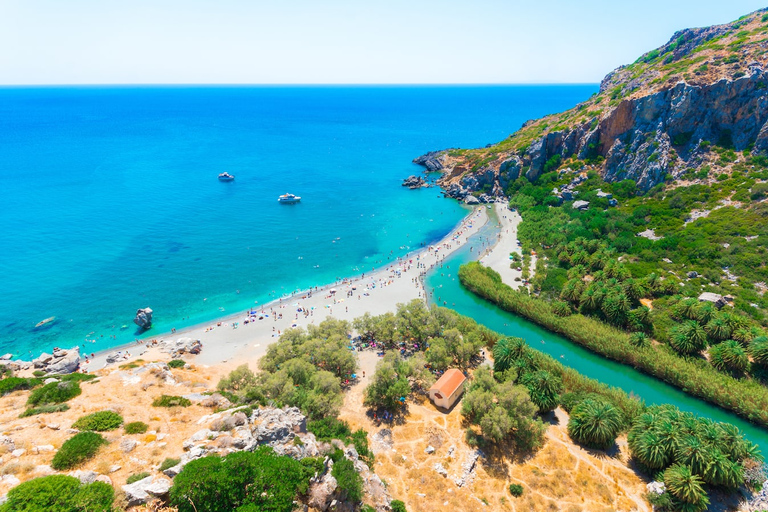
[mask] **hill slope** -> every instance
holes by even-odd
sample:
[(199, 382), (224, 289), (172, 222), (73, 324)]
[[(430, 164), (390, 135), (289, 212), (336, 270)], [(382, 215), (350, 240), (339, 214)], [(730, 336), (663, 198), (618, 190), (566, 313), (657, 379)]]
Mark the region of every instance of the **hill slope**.
[(765, 70), (768, 63), (768, 9), (762, 9), (728, 24), (679, 31), (663, 46), (645, 54), (632, 64), (620, 67), (607, 75), (601, 84), (599, 93), (570, 110), (525, 123), (522, 128), (503, 141), (486, 148), (470, 150), (447, 150), (430, 153), (414, 160), (428, 169), (445, 173), (439, 182), (451, 196), (462, 199), (472, 194), (488, 199), (505, 195), (510, 184), (523, 174), (530, 182), (557, 168), (568, 159), (598, 171), (607, 182), (633, 179), (640, 191), (647, 191), (668, 177), (680, 178), (686, 171), (715, 163), (727, 170), (733, 162), (721, 162), (711, 154), (710, 147), (716, 145), (727, 150), (744, 151), (754, 155), (768, 152), (768, 77)]

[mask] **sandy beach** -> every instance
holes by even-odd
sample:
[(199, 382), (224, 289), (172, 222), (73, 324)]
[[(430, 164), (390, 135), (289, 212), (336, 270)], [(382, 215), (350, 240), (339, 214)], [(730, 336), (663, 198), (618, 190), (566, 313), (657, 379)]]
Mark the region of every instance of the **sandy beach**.
[[(522, 271), (511, 267), (510, 253), (514, 252), (521, 254), (521, 247), (518, 243), (517, 229), (522, 220), (519, 213), (511, 210), (506, 203), (495, 203), (494, 207), (500, 224), (500, 230), (497, 242), (490, 251), (480, 258), (480, 262), (499, 273), (504, 283), (516, 289), (522, 284), (521, 280), (515, 281), (516, 277), (522, 279)], [(531, 277), (535, 268), (536, 262), (536, 255), (531, 255)]]
[(439, 242), (404, 256), (382, 268), (321, 287), (306, 290), (255, 308), (182, 330), (160, 334), (136, 343), (99, 352), (86, 363), (84, 357), (81, 367), (90, 372), (110, 366), (106, 362), (107, 355), (120, 351), (123, 356), (118, 364), (141, 356), (154, 357), (157, 350), (151, 347), (151, 340), (166, 340), (187, 337), (201, 340), (204, 350), (194, 358), (197, 364), (210, 365), (225, 363), (243, 364), (257, 361), (282, 332), (289, 328), (317, 324), (330, 317), (349, 321), (368, 312), (375, 316), (395, 309), (397, 304), (425, 297), (423, 278), (427, 271), (440, 265), (445, 258), (460, 247), (488, 221), (487, 208), (483, 206), (474, 209), (445, 237)]

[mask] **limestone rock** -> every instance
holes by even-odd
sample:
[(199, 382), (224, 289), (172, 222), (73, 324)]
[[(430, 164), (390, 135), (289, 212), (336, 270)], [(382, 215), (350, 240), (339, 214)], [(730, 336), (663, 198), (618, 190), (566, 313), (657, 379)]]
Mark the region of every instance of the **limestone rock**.
[(16, 458), (20, 457), (25, 454), (27, 450), (25, 449), (19, 448), (21, 449), (16, 449), (11, 452), (11, 456)]
[(152, 318), (153, 312), (151, 308), (147, 307), (142, 309), (137, 310), (136, 315), (134, 319), (134, 323), (142, 330), (146, 330), (150, 328), (152, 324)]
[(204, 398), (200, 401), (200, 405), (207, 407), (215, 408), (224, 409), (231, 407), (231, 402), (225, 397), (218, 393), (215, 393), (211, 395)]
[(131, 484), (123, 485), (121, 489), (125, 492), (127, 503), (129, 507), (140, 505), (156, 498), (162, 499), (167, 496), (172, 484), (171, 481), (161, 477), (150, 476)]
[(413, 160), (413, 163), (426, 167), (428, 171), (433, 172), (439, 171), (443, 169), (445, 158), (445, 151), (434, 151), (418, 157)]
[(163, 471), (163, 473), (167, 476), (171, 478), (175, 478), (182, 470), (185, 464), (181, 463), (180, 463), (176, 465)]
[(415, 189), (423, 187), (427, 185), (423, 178), (418, 176), (412, 175), (402, 181), (402, 185), (411, 189)]
[(96, 481), (97, 473), (93, 471), (85, 470), (75, 470), (77, 471), (70, 472), (69, 475), (80, 480), (80, 482), (84, 484), (88, 484)]
[(425, 450), (426, 455), (427, 454), (431, 454), (435, 452), (435, 448), (433, 446), (429, 445)]
[(120, 443), (120, 448), (124, 453), (128, 453), (134, 450), (138, 444), (137, 440), (129, 438), (124, 438)]
[(54, 358), (45, 366), (44, 371), (51, 374), (69, 374), (79, 370), (80, 358), (79, 348), (76, 347), (67, 351), (60, 351), (64, 353), (59, 357)]
[(327, 471), (319, 481), (310, 484), (308, 505), (313, 508), (323, 511), (327, 511), (330, 507), (333, 500), (334, 494), (338, 486), (336, 479)]

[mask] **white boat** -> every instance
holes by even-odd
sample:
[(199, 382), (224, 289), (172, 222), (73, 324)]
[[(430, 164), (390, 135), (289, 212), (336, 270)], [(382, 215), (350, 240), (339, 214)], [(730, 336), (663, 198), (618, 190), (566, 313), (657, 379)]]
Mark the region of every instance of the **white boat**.
[(218, 175), (219, 182), (220, 181), (224, 181), (229, 182), (227, 181), (232, 181), (236, 178), (235, 177), (227, 172), (223, 172)]
[(286, 194), (279, 196), (278, 201), (280, 203), (291, 204), (300, 202), (301, 198), (300, 196), (297, 196), (293, 194), (287, 193)]

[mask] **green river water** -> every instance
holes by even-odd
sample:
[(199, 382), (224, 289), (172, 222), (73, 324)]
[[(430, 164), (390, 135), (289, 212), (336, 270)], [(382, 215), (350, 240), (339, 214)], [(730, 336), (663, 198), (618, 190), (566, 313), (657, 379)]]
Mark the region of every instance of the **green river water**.
[(716, 406), (690, 396), (674, 387), (625, 365), (603, 358), (560, 336), (540, 327), (525, 319), (505, 311), (469, 292), (460, 285), (457, 274), (459, 266), (475, 259), (481, 247), (487, 247), (495, 241), (498, 231), (497, 220), (493, 218), (459, 250), (445, 260), (442, 266), (435, 269), (427, 275), (426, 282), (427, 289), (433, 292), (431, 299), (434, 303), (440, 298), (439, 304), (457, 311), (500, 333), (525, 339), (530, 346), (548, 354), (584, 375), (625, 391), (641, 398), (648, 404), (672, 404), (683, 410), (718, 421), (731, 423), (739, 428), (747, 438), (758, 445), (764, 455), (768, 455), (768, 431)]

